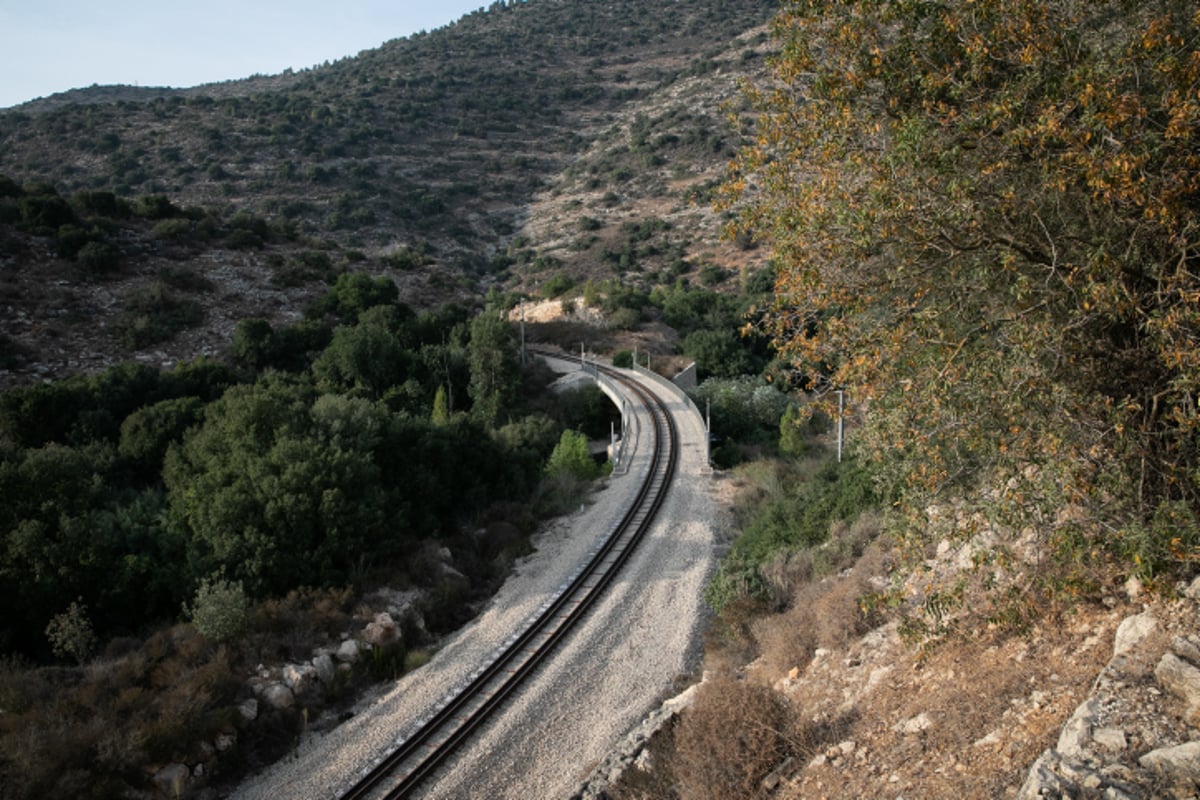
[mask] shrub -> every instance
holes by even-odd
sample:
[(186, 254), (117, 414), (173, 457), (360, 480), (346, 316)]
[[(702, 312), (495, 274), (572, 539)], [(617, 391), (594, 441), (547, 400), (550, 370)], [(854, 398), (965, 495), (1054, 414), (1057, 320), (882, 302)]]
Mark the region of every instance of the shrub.
[(214, 576), (203, 580), (191, 605), (185, 605), (184, 611), (192, 620), (197, 630), (206, 637), (216, 642), (227, 642), (239, 636), (245, 629), (249, 620), (249, 600), (240, 581), (233, 582)]
[(562, 433), (559, 443), (551, 454), (545, 469), (546, 474), (552, 476), (563, 473), (571, 475), (581, 480), (592, 480), (599, 474), (598, 466), (591, 457), (588, 447), (588, 441), (585, 435), (577, 431), (567, 430)]
[(199, 303), (189, 299), (181, 299), (174, 296), (160, 280), (131, 295), (127, 301), (126, 310), (121, 323), (123, 341), (126, 346), (135, 349), (169, 339), (182, 330), (200, 324), (205, 313)]
[(575, 281), (568, 275), (561, 273), (557, 273), (549, 278), (542, 284), (540, 292), (544, 299), (552, 299), (560, 296), (575, 286)]
[(47, 626), (45, 632), (54, 654), (59, 658), (70, 657), (82, 664), (94, 652), (97, 642), (96, 636), (85, 605), (78, 601), (73, 601), (66, 611), (53, 617)]
[(88, 241), (82, 245), (76, 254), (75, 259), (80, 268), (86, 272), (96, 274), (111, 272), (119, 266), (119, 252), (115, 246), (108, 242), (98, 241)]
[(681, 719), (676, 736), (676, 757), (671, 765), (681, 789), (681, 795), (696, 800), (732, 800), (756, 796), (760, 781), (790, 754), (792, 748), (787, 733), (790, 724), (787, 703), (771, 689), (721, 677), (700, 686), (693, 706)]
[(631, 308), (620, 308), (610, 313), (609, 318), (609, 323), (610, 327), (620, 330), (630, 330), (638, 326), (641, 320), (641, 315), (639, 311)]

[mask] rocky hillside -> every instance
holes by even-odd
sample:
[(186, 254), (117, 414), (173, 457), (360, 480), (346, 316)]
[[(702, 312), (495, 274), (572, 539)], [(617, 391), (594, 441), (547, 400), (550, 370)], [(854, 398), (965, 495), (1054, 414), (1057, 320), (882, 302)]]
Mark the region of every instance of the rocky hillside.
[[(51, 191), (76, 205), (74, 218), (39, 225), (22, 216), (15, 190), (0, 200), (0, 280), (4, 285), (0, 368), (3, 385), (91, 370), (126, 358), (162, 364), (222, 350), (237, 320), (253, 314), (279, 323), (293, 319), (334, 274), (349, 269), (389, 275), (414, 307), (477, 298), (491, 285), (539, 292), (545, 282), (618, 279), (644, 286), (747, 262), (749, 253), (719, 242), (720, 221), (708, 209), (708, 195), (735, 146), (722, 103), (734, 97), (739, 78), (761, 67), (768, 19), (776, 3), (567, 3), (536, 1), (470, 14), (455, 24), (307, 71), (179, 90), (96, 87), (66, 93), (0, 113), (0, 174), (34, 194)], [(184, 332), (134, 347), (114, 333), (147, 291), (161, 293), (163, 284), (200, 309)], [(164, 197), (186, 221), (105, 221), (77, 202), (81, 194), (99, 192), (125, 199)], [(89, 275), (59, 239), (61, 225), (111, 228), (121, 267)], [(171, 287), (172, 274), (197, 275), (188, 287)], [(240, 220), (256, 237), (228, 237)]]

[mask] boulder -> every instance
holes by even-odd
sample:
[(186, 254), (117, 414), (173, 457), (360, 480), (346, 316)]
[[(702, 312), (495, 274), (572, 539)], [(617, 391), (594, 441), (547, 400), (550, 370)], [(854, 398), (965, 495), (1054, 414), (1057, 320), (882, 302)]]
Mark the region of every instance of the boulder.
[(1119, 625), (1114, 638), (1114, 656), (1118, 656), (1129, 652), (1158, 630), (1158, 622), (1151, 613), (1147, 612), (1126, 618)]
[(1173, 641), (1172, 646), (1174, 653), (1195, 666), (1200, 666), (1200, 636), (1193, 635), (1176, 637)]
[(250, 698), (238, 705), (238, 712), (243, 719), (248, 722), (254, 721), (258, 715), (258, 699)]
[(368, 624), (363, 630), (363, 638), (374, 647), (378, 647), (390, 645), (400, 641), (400, 630), (389, 613), (383, 612), (376, 616), (374, 621)]
[(265, 702), (272, 707), (280, 710), (289, 708), (294, 705), (295, 699), (294, 695), (291, 689), (284, 685), (279, 683), (274, 683), (265, 687), (262, 692), (262, 697)]
[(1169, 651), (1163, 655), (1155, 670), (1155, 676), (1161, 686), (1173, 695), (1184, 701), (1190, 712), (1200, 708), (1200, 670)]
[(314, 658), (311, 663), (316, 672), (317, 677), (322, 683), (327, 685), (333, 682), (336, 672), (332, 658), (326, 654), (321, 654)]
[(1061, 730), (1057, 746), (1057, 752), (1068, 759), (1084, 759), (1092, 739), (1092, 734), (1098, 711), (1098, 702), (1093, 698), (1081, 703)]
[(336, 653), (337, 660), (343, 663), (352, 664), (357, 662), (360, 656), (360, 646), (357, 640), (353, 639), (347, 639), (341, 643)]
[(296, 694), (301, 694), (313, 687), (318, 681), (317, 669), (311, 663), (302, 665), (288, 664), (282, 669), (282, 676), (286, 685)]
[(1195, 741), (1176, 746), (1156, 750), (1143, 755), (1138, 762), (1145, 768), (1154, 770), (1182, 783), (1200, 785), (1200, 741)]

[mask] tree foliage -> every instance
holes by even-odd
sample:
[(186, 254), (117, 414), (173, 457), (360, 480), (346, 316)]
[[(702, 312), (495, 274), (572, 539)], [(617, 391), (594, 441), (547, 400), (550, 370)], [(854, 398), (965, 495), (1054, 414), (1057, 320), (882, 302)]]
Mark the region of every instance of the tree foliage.
[(1010, 523), (1035, 524), (1078, 559), (1100, 542), (1144, 575), (1187, 568), (1200, 559), (1197, 388), (1200, 384), (1200, 94), (1200, 13), (1188, 2), (983, 0), (964, 4), (916, 0), (791, 0), (773, 24), (781, 46), (769, 80), (748, 91), (757, 116), (752, 142), (742, 150), (724, 195), (741, 203), (738, 231), (773, 243), (779, 263), (775, 303), (761, 323), (783, 354), (816, 380), (816, 389), (848, 388), (851, 398), (871, 403), (858, 442), (916, 510), (946, 491), (985, 479), (1002, 488), (987, 508)]
[(564, 430), (545, 467), (547, 475), (568, 474), (582, 480), (592, 480), (599, 474), (599, 468), (589, 453), (587, 436), (579, 432), (570, 430)]
[(495, 423), (506, 413), (510, 413), (517, 398), (519, 382), (519, 357), (517, 337), (512, 325), (498, 313), (484, 312), (475, 318), (470, 325), (470, 341), (468, 353), (471, 376), (469, 390), (473, 405), (473, 411), (477, 418), (489, 426)]

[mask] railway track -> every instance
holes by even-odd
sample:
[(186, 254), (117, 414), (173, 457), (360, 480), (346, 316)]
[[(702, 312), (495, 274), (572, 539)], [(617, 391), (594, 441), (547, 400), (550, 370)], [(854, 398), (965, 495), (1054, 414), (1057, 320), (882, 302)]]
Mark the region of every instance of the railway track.
[[(678, 458), (676, 426), (663, 401), (620, 371), (596, 365), (596, 369), (628, 389), (651, 412), (652, 460), (633, 503), (618, 523), (597, 544), (588, 560), (559, 587), (559, 591), (534, 613), (521, 630), (511, 636), (487, 664), (470, 675), (465, 686), (443, 699), (431, 716), (416, 723), (414, 730), (398, 739), (391, 753), (359, 776), (354, 786), (340, 796), (342, 800), (390, 800), (407, 797), (436, 773), (446, 760), (527, 680), (585, 615), (613, 580), (648, 531), (674, 477)], [(537, 351), (564, 360), (580, 360), (560, 353)]]

